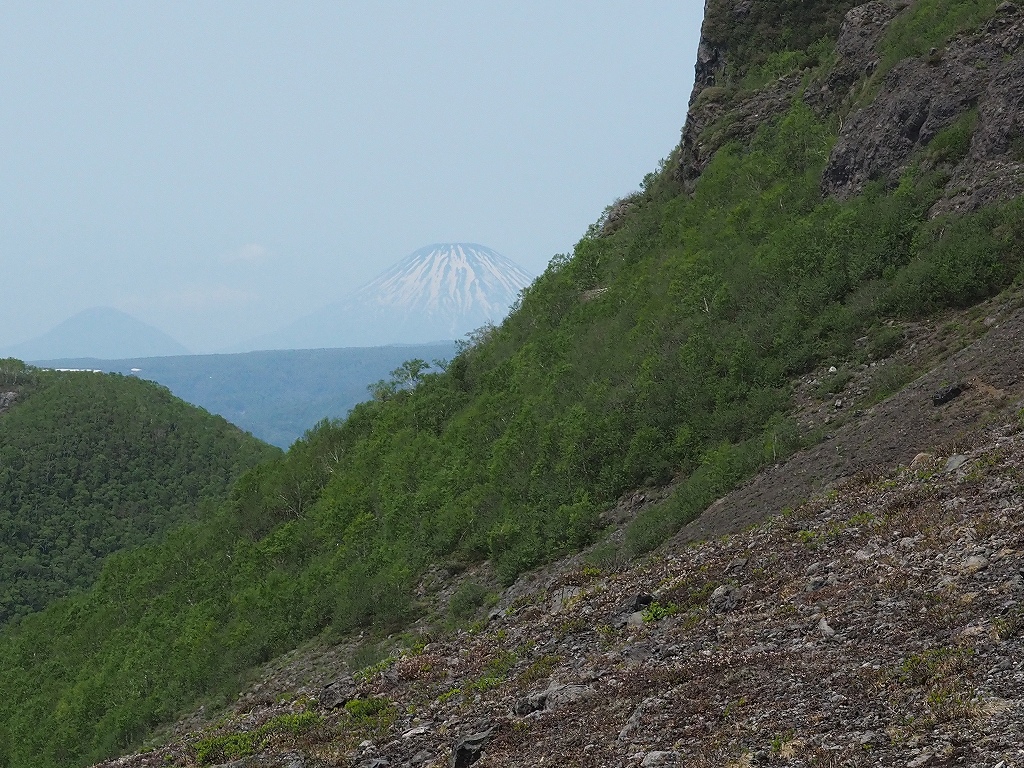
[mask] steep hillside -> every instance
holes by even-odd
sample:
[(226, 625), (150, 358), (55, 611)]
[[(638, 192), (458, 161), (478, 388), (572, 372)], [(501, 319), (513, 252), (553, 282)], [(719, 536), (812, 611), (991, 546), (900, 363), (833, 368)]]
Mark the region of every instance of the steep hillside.
[(924, 454), (889, 474), (863, 473), (765, 525), (625, 567), (609, 568), (577, 561), (506, 595), (487, 620), (449, 636), (392, 638), (387, 658), (354, 674), (331, 655), (284, 660), (216, 721), (180, 734), (164, 748), (103, 766), (125, 768), (177, 765), (300, 766), (521, 766), (532, 765), (686, 767), (835, 765), (839, 766), (1016, 765), (1024, 756), (1024, 578), (1024, 524), (1019, 479), (1024, 453), (1020, 422), (991, 429), (971, 450), (951, 456)]
[[(876, 1), (857, 8), (816, 1), (712, 0), (684, 141), (634, 194), (612, 205), (568, 255), (556, 257), (500, 327), (482, 331), (443, 372), (429, 373), (410, 362), (342, 423), (322, 424), (281, 458), (254, 469), (237, 483), (229, 503), (161, 545), (111, 558), (94, 589), (28, 618), (0, 638), (0, 756), (11, 766), (78, 765), (125, 749), (200, 700), (224, 704), (236, 695), (255, 666), (305, 642), (334, 643), (350, 632), (398, 630), (417, 618), (440, 627), (486, 601), (487, 587), (465, 583), (440, 615), (430, 589), (440, 570), (478, 569), (509, 585), (528, 570), (601, 540), (595, 563), (623, 563), (661, 544), (748, 477), (830, 437), (837, 417), (852, 431), (863, 414), (955, 350), (939, 340), (931, 357), (893, 358), (915, 338), (913, 330), (972, 305), (1013, 286), (1024, 263), (1024, 205), (999, 174), (989, 177), (977, 208), (946, 212), (952, 180), (983, 148), (1000, 103), (1024, 87), (985, 89), (973, 108), (929, 106), (934, 131), (909, 133), (910, 148), (884, 174), (863, 159), (881, 158), (885, 131), (845, 132), (897, 92), (919, 59), (935, 74), (942, 51), (981, 50), (994, 38), (1004, 47), (996, 69), (1010, 79), (1024, 54), (1024, 17), (1012, 4), (924, 0), (908, 5)], [(297, 711), (238, 742), (211, 740), (202, 760), (220, 761), (241, 744), (279, 743), (317, 721)], [(347, 712), (366, 727), (403, 713), (364, 697)], [(830, 185), (829, 168), (850, 156), (863, 182), (841, 194)], [(347, 736), (329, 734), (323, 764), (346, 764)], [(791, 629), (766, 604), (767, 633), (788, 640)], [(726, 502), (708, 511), (727, 523), (750, 518)], [(478, 694), (513, 668), (480, 670)], [(810, 471), (831, 465), (828, 442)], [(670, 686), (673, 709), (693, 698)], [(622, 532), (609, 525), (620, 514), (631, 521)], [(511, 732), (529, 734), (532, 722), (523, 719)], [(620, 758), (595, 742), (598, 758)], [(1013, 140), (998, 162), (1012, 164)], [(186, 765), (201, 754), (170, 756)]]
[(197, 506), (222, 501), (236, 478), (245, 470), (276, 452), (223, 421), (173, 398), (167, 390), (133, 379), (86, 373), (58, 373), (28, 369), (18, 361), (0, 360), (0, 452), (0, 624), (41, 609), (53, 600), (92, 584), (106, 555), (138, 545), (196, 515)]

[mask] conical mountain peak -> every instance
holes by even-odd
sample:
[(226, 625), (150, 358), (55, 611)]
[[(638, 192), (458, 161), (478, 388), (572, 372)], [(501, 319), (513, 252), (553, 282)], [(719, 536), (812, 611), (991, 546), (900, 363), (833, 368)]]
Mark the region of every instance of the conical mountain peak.
[(89, 357), (104, 359), (116, 359), (128, 357), (150, 357), (188, 354), (188, 349), (160, 330), (118, 310), (108, 307), (95, 307), (79, 312), (38, 337), (0, 351), (0, 357), (9, 355), (28, 360)]
[(461, 243), (443, 243), (426, 246), (414, 252), (383, 274), (357, 291), (354, 297), (369, 303), (413, 313), (423, 312), (433, 315), (448, 314), (456, 326), (458, 315), (479, 314), (493, 321), (500, 320), (514, 302), (520, 290), (529, 284), (531, 278), (516, 264), (492, 249), (482, 245)]
[(502, 322), (521, 290), (531, 283), (532, 277), (511, 260), (487, 246), (471, 243), (437, 243), (418, 249), (348, 296), (295, 322), (279, 331), (256, 341), (253, 346), (264, 349), (289, 349), (381, 345), (401, 343), (418, 343), (460, 338), (484, 324)]

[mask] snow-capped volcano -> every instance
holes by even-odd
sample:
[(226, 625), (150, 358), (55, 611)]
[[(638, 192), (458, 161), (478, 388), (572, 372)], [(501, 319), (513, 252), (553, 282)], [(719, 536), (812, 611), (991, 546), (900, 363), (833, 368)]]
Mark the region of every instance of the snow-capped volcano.
[(466, 323), (462, 321), (471, 316), (480, 320), (474, 328), (488, 321), (497, 322), (503, 318), (521, 290), (532, 280), (520, 267), (494, 250), (481, 245), (456, 243), (430, 245), (416, 251), (383, 274), (357, 291), (353, 298), (369, 305), (434, 318), (448, 323), (453, 334)]
[(465, 243), (445, 243), (427, 246), (414, 252), (382, 274), (348, 296), (272, 334), (255, 341), (254, 346), (264, 349), (287, 349), (382, 345), (396, 343), (415, 343), (459, 338), (488, 322), (500, 323), (520, 292), (532, 279), (521, 267), (492, 249), (482, 245)]

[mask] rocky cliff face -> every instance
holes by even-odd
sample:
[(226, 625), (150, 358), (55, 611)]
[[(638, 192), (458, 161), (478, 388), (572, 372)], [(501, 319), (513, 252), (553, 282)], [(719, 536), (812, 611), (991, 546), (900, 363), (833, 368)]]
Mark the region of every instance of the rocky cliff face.
[[(911, 8), (910, 0), (875, 0), (848, 10), (836, 35), (835, 64), (822, 76), (806, 81), (807, 70), (790, 73), (747, 94), (730, 81), (731, 52), (727, 44), (706, 33), (698, 53), (697, 78), (679, 151), (677, 177), (691, 188), (717, 150), (730, 141), (748, 139), (761, 123), (784, 112), (794, 98), (802, 98), (819, 113), (839, 116), (842, 125), (823, 177), (823, 191), (842, 200), (856, 194), (874, 179), (894, 185), (918, 152), (960, 119), (974, 123), (968, 152), (950, 166), (943, 194), (931, 214), (965, 212), (1024, 193), (1024, 11), (1006, 1), (980, 30), (954, 38), (943, 48), (898, 62), (875, 88), (875, 95), (862, 105), (863, 87), (879, 65), (879, 45), (893, 20)], [(750, 2), (717, 3), (709, 0), (709, 12), (740, 18), (751, 6)]]
[(855, 3), (849, 0), (827, 3), (802, 3), (795, 0), (707, 0), (695, 71), (695, 81), (681, 143), (677, 152), (676, 177), (691, 189), (717, 150), (731, 141), (745, 141), (767, 120), (784, 112), (801, 90), (803, 70), (788, 74), (760, 87), (752, 87), (744, 80), (750, 69), (764, 63), (763, 51), (776, 49), (780, 43), (788, 47), (803, 48), (820, 39), (835, 40), (845, 14)]
[[(1017, 6), (1004, 2), (997, 15), (977, 33), (954, 39), (944, 50), (935, 49), (924, 59), (911, 58), (898, 63), (886, 76), (877, 95), (870, 104), (851, 113), (844, 123), (825, 172), (823, 186), (826, 192), (842, 199), (860, 191), (866, 183), (879, 178), (893, 184), (907, 167), (916, 151), (927, 146), (939, 133), (973, 111), (978, 115), (968, 154), (952, 170), (941, 201), (936, 204), (933, 213), (973, 210), (981, 206), (1013, 197), (1024, 191), (1024, 15)], [(842, 55), (852, 49), (863, 56), (864, 48), (849, 44), (864, 39), (862, 22), (851, 12), (840, 41)]]

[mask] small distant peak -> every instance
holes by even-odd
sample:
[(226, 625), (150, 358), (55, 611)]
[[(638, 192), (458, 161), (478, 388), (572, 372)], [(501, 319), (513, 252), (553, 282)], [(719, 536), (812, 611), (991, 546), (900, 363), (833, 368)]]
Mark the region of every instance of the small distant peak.
[(149, 357), (187, 354), (189, 350), (164, 332), (122, 311), (106, 306), (97, 306), (81, 310), (40, 336), (10, 348), (10, 354), (28, 360), (36, 361), (73, 358), (119, 359), (133, 357)]

